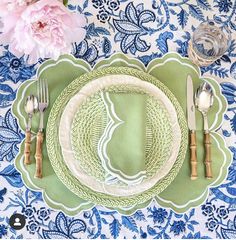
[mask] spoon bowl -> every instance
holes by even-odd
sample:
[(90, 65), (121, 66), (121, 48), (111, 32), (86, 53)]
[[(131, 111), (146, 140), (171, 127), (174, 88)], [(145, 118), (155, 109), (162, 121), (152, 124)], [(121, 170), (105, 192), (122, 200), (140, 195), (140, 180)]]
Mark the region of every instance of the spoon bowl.
[(213, 177), (212, 173), (211, 156), (211, 146), (209, 129), (208, 122), (207, 114), (209, 110), (212, 106), (214, 101), (214, 96), (212, 88), (207, 82), (205, 82), (200, 85), (195, 94), (195, 104), (198, 110), (202, 113), (204, 122), (204, 133), (205, 153), (205, 161), (206, 177), (207, 179), (211, 179)]
[(33, 95), (32, 94), (26, 98), (26, 101), (24, 106), (25, 110), (25, 111), (28, 115), (29, 117), (38, 111), (38, 102), (37, 98)]
[(31, 95), (27, 97), (26, 100), (24, 108), (25, 108), (25, 112), (27, 113), (28, 117), (28, 121), (26, 127), (25, 147), (24, 154), (25, 155), (24, 162), (25, 164), (29, 164), (31, 163), (30, 158), (30, 152), (31, 134), (31, 126), (33, 114), (37, 112), (38, 108), (38, 101), (36, 97), (32, 95)]
[(212, 106), (214, 102), (214, 97), (212, 87), (206, 82), (205, 82), (200, 85), (195, 94), (195, 104), (198, 110), (202, 113), (204, 120), (204, 129), (205, 131), (209, 131), (207, 116), (207, 114), (209, 110)]

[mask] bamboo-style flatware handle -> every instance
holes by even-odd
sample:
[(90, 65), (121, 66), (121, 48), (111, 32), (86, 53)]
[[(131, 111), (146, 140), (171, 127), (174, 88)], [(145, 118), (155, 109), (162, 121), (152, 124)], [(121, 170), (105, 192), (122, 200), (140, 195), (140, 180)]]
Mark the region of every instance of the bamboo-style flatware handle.
[(43, 137), (43, 132), (39, 131), (37, 134), (36, 147), (35, 160), (36, 158), (36, 167), (35, 178), (42, 178), (42, 157), (43, 159), (42, 153), (43, 139), (44, 135)]
[(31, 134), (30, 130), (27, 130), (26, 133), (25, 141), (24, 156), (24, 164), (28, 165), (31, 164), (30, 155), (30, 150), (31, 138)]
[(211, 151), (211, 149), (210, 133), (209, 132), (205, 132), (204, 135), (205, 152), (205, 167), (206, 171), (205, 175), (207, 179), (209, 179), (213, 178), (212, 169)]
[(194, 131), (190, 131), (190, 156), (191, 172), (191, 180), (193, 180), (197, 179), (198, 176), (197, 171), (197, 153), (196, 148), (197, 150), (196, 137), (196, 132)]

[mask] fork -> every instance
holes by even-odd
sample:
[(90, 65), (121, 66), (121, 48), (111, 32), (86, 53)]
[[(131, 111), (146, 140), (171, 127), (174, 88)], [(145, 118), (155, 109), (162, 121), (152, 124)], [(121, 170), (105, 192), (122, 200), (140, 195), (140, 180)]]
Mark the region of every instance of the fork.
[(35, 178), (42, 178), (42, 159), (43, 161), (42, 149), (44, 137), (43, 130), (44, 132), (44, 113), (47, 108), (49, 104), (49, 99), (48, 84), (46, 80), (44, 79), (39, 79), (38, 82), (37, 86), (38, 96), (38, 108), (40, 115), (39, 127), (38, 130), (36, 144), (36, 151), (35, 155), (36, 163), (36, 167)]

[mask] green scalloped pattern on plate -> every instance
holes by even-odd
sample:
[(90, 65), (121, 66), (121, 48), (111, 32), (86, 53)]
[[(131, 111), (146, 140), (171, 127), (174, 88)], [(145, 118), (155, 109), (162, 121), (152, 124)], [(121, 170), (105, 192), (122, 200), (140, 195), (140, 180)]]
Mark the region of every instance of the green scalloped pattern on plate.
[[(214, 143), (212, 147), (220, 150), (214, 150), (214, 154), (218, 154), (213, 159), (217, 164), (213, 163), (215, 167), (215, 171), (218, 175), (211, 181), (204, 179), (204, 167), (202, 162), (203, 156), (202, 133), (199, 129), (198, 135), (198, 146), (201, 146), (198, 150), (199, 167), (200, 169), (199, 178), (195, 183), (189, 180), (189, 151), (187, 151), (186, 157), (183, 165), (177, 177), (168, 188), (156, 197), (157, 202), (162, 206), (171, 208), (178, 212), (184, 212), (191, 208), (199, 205), (207, 198), (209, 187), (219, 185), (227, 177), (227, 170), (232, 160), (232, 155), (226, 146), (223, 138), (217, 133), (211, 133), (212, 137), (214, 134)], [(176, 53), (168, 53), (161, 58), (153, 60), (148, 66), (148, 72), (156, 77), (169, 87), (179, 101), (183, 109), (186, 109), (186, 103), (183, 101), (186, 95), (185, 86), (179, 88), (177, 83), (186, 81), (187, 74), (189, 74), (194, 78), (194, 86), (197, 87), (204, 78), (201, 78), (199, 68), (193, 64), (186, 58), (182, 57)], [(50, 207), (61, 210), (72, 216), (82, 210), (79, 206), (81, 200), (77, 196), (70, 192), (66, 192), (62, 191), (56, 194), (56, 199), (49, 195), (55, 185), (48, 184), (43, 188), (40, 181), (35, 181), (33, 187), (31, 183), (34, 179), (32, 172), (30, 168), (35, 169), (34, 163), (24, 169), (21, 166), (20, 161), (24, 153), (22, 145), (18, 156), (14, 163), (21, 174), (26, 185), (34, 190), (43, 189), (44, 198)], [(74, 79), (84, 73), (90, 71), (89, 65), (82, 60), (76, 59), (70, 55), (65, 55), (60, 57), (60, 63), (50, 60), (44, 62), (40, 67), (36, 76), (51, 76), (52, 87), (57, 86), (59, 92)], [(36, 93), (36, 85), (31, 86), (28, 81), (20, 86), (16, 99), (13, 105), (13, 111), (18, 120), (20, 127), (24, 130), (26, 125), (24, 107), (24, 100), (22, 97), (26, 93)], [(219, 127), (222, 121), (224, 113), (228, 107), (225, 99), (221, 93), (219, 84), (213, 79), (206, 78), (206, 80), (211, 81), (214, 90), (220, 101), (221, 109), (215, 109), (210, 112), (210, 121), (215, 120), (213, 131)], [(111, 57), (113, 59), (112, 66), (120, 66), (120, 60), (123, 66), (135, 68), (140, 70), (145, 68), (141, 62), (136, 59), (130, 58), (118, 52)], [(130, 214), (139, 209), (148, 205), (151, 200), (137, 206), (132, 206), (129, 208), (118, 209), (120, 213)], [(202, 130), (202, 118), (200, 113), (196, 112), (197, 122), (197, 128)], [(180, 184), (181, 188), (182, 198), (178, 203), (179, 189), (175, 191), (169, 187)], [(64, 196), (69, 196), (77, 201), (76, 207), (64, 200)], [(109, 64), (109, 58), (96, 63), (95, 68), (102, 68), (103, 63)], [(169, 70), (167, 76), (162, 77), (163, 70), (159, 72), (158, 68), (165, 67)], [(38, 115), (33, 119), (33, 130), (37, 131)], [(189, 182), (187, 188), (182, 187), (182, 182), (184, 179)], [(53, 104), (54, 98), (51, 94), (49, 103)], [(54, 173), (53, 177), (58, 180), (57, 185), (60, 181)], [(86, 207), (88, 208), (92, 207), (92, 203)], [(199, 189), (196, 193), (192, 190)], [(200, 178), (201, 184), (197, 184)], [(223, 162), (217, 160), (224, 159)], [(183, 77), (180, 73), (184, 73)], [(176, 80), (179, 82), (174, 84)], [(46, 157), (45, 161), (49, 161)], [(149, 70), (154, 67), (152, 71)]]
[[(74, 193), (80, 197), (94, 203), (103, 205), (107, 207), (119, 208), (136, 205), (145, 202), (162, 191), (173, 181), (179, 170), (183, 162), (186, 152), (188, 137), (186, 120), (182, 109), (175, 97), (160, 81), (150, 75), (132, 68), (122, 67), (108, 67), (100, 70), (96, 70), (81, 76), (68, 85), (55, 101), (53, 105), (48, 119), (47, 132), (47, 136), (46, 140), (49, 158), (55, 172), (61, 181)], [(61, 115), (67, 103), (81, 88), (85, 83), (103, 76), (114, 74), (123, 74), (121, 73), (139, 78), (140, 79), (151, 83), (157, 86), (170, 100), (175, 107), (181, 131), (182, 134), (181, 139), (181, 144), (178, 156), (174, 165), (167, 175), (151, 188), (141, 193), (127, 197), (117, 197), (94, 191), (86, 186), (82, 185), (76, 177), (72, 175), (65, 163), (62, 156), (61, 149), (58, 143), (59, 139), (58, 132), (58, 125), (54, 123), (60, 122)]]
[(96, 66), (93, 67), (94, 71), (96, 69), (101, 69), (107, 67), (114, 67), (112, 66), (119, 67), (128, 67), (136, 69), (141, 71), (146, 72), (146, 69), (142, 62), (141, 63), (138, 59), (130, 58), (122, 53), (116, 53), (114, 54), (108, 58), (100, 61), (94, 65)]

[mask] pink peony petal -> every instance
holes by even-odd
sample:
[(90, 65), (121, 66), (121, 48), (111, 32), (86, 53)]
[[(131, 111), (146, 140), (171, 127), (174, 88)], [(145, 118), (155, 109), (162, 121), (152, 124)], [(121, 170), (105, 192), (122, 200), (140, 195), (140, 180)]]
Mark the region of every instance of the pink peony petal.
[(83, 16), (85, 15), (74, 13), (72, 13), (73, 20), (77, 27), (85, 27), (86, 23), (87, 22), (85, 17)]
[(85, 38), (86, 34), (86, 30), (82, 28), (76, 28), (75, 30), (74, 28), (72, 32), (72, 30), (68, 30), (67, 34), (66, 35), (68, 39), (69, 42), (74, 43), (74, 42), (79, 43)]
[(25, 54), (23, 53), (22, 52), (17, 49), (19, 48), (16, 48), (14, 44), (10, 44), (8, 50), (14, 55), (18, 58), (19, 58), (21, 57)]
[(3, 25), (2, 32), (7, 32), (14, 28), (18, 19), (19, 19), (19, 15), (17, 14), (13, 14), (15, 15), (8, 15), (7, 17), (3, 17), (2, 19)]
[(0, 44), (4, 45), (8, 45), (10, 40), (11, 40), (12, 33), (11, 32), (7, 32), (7, 33), (0, 34)]

